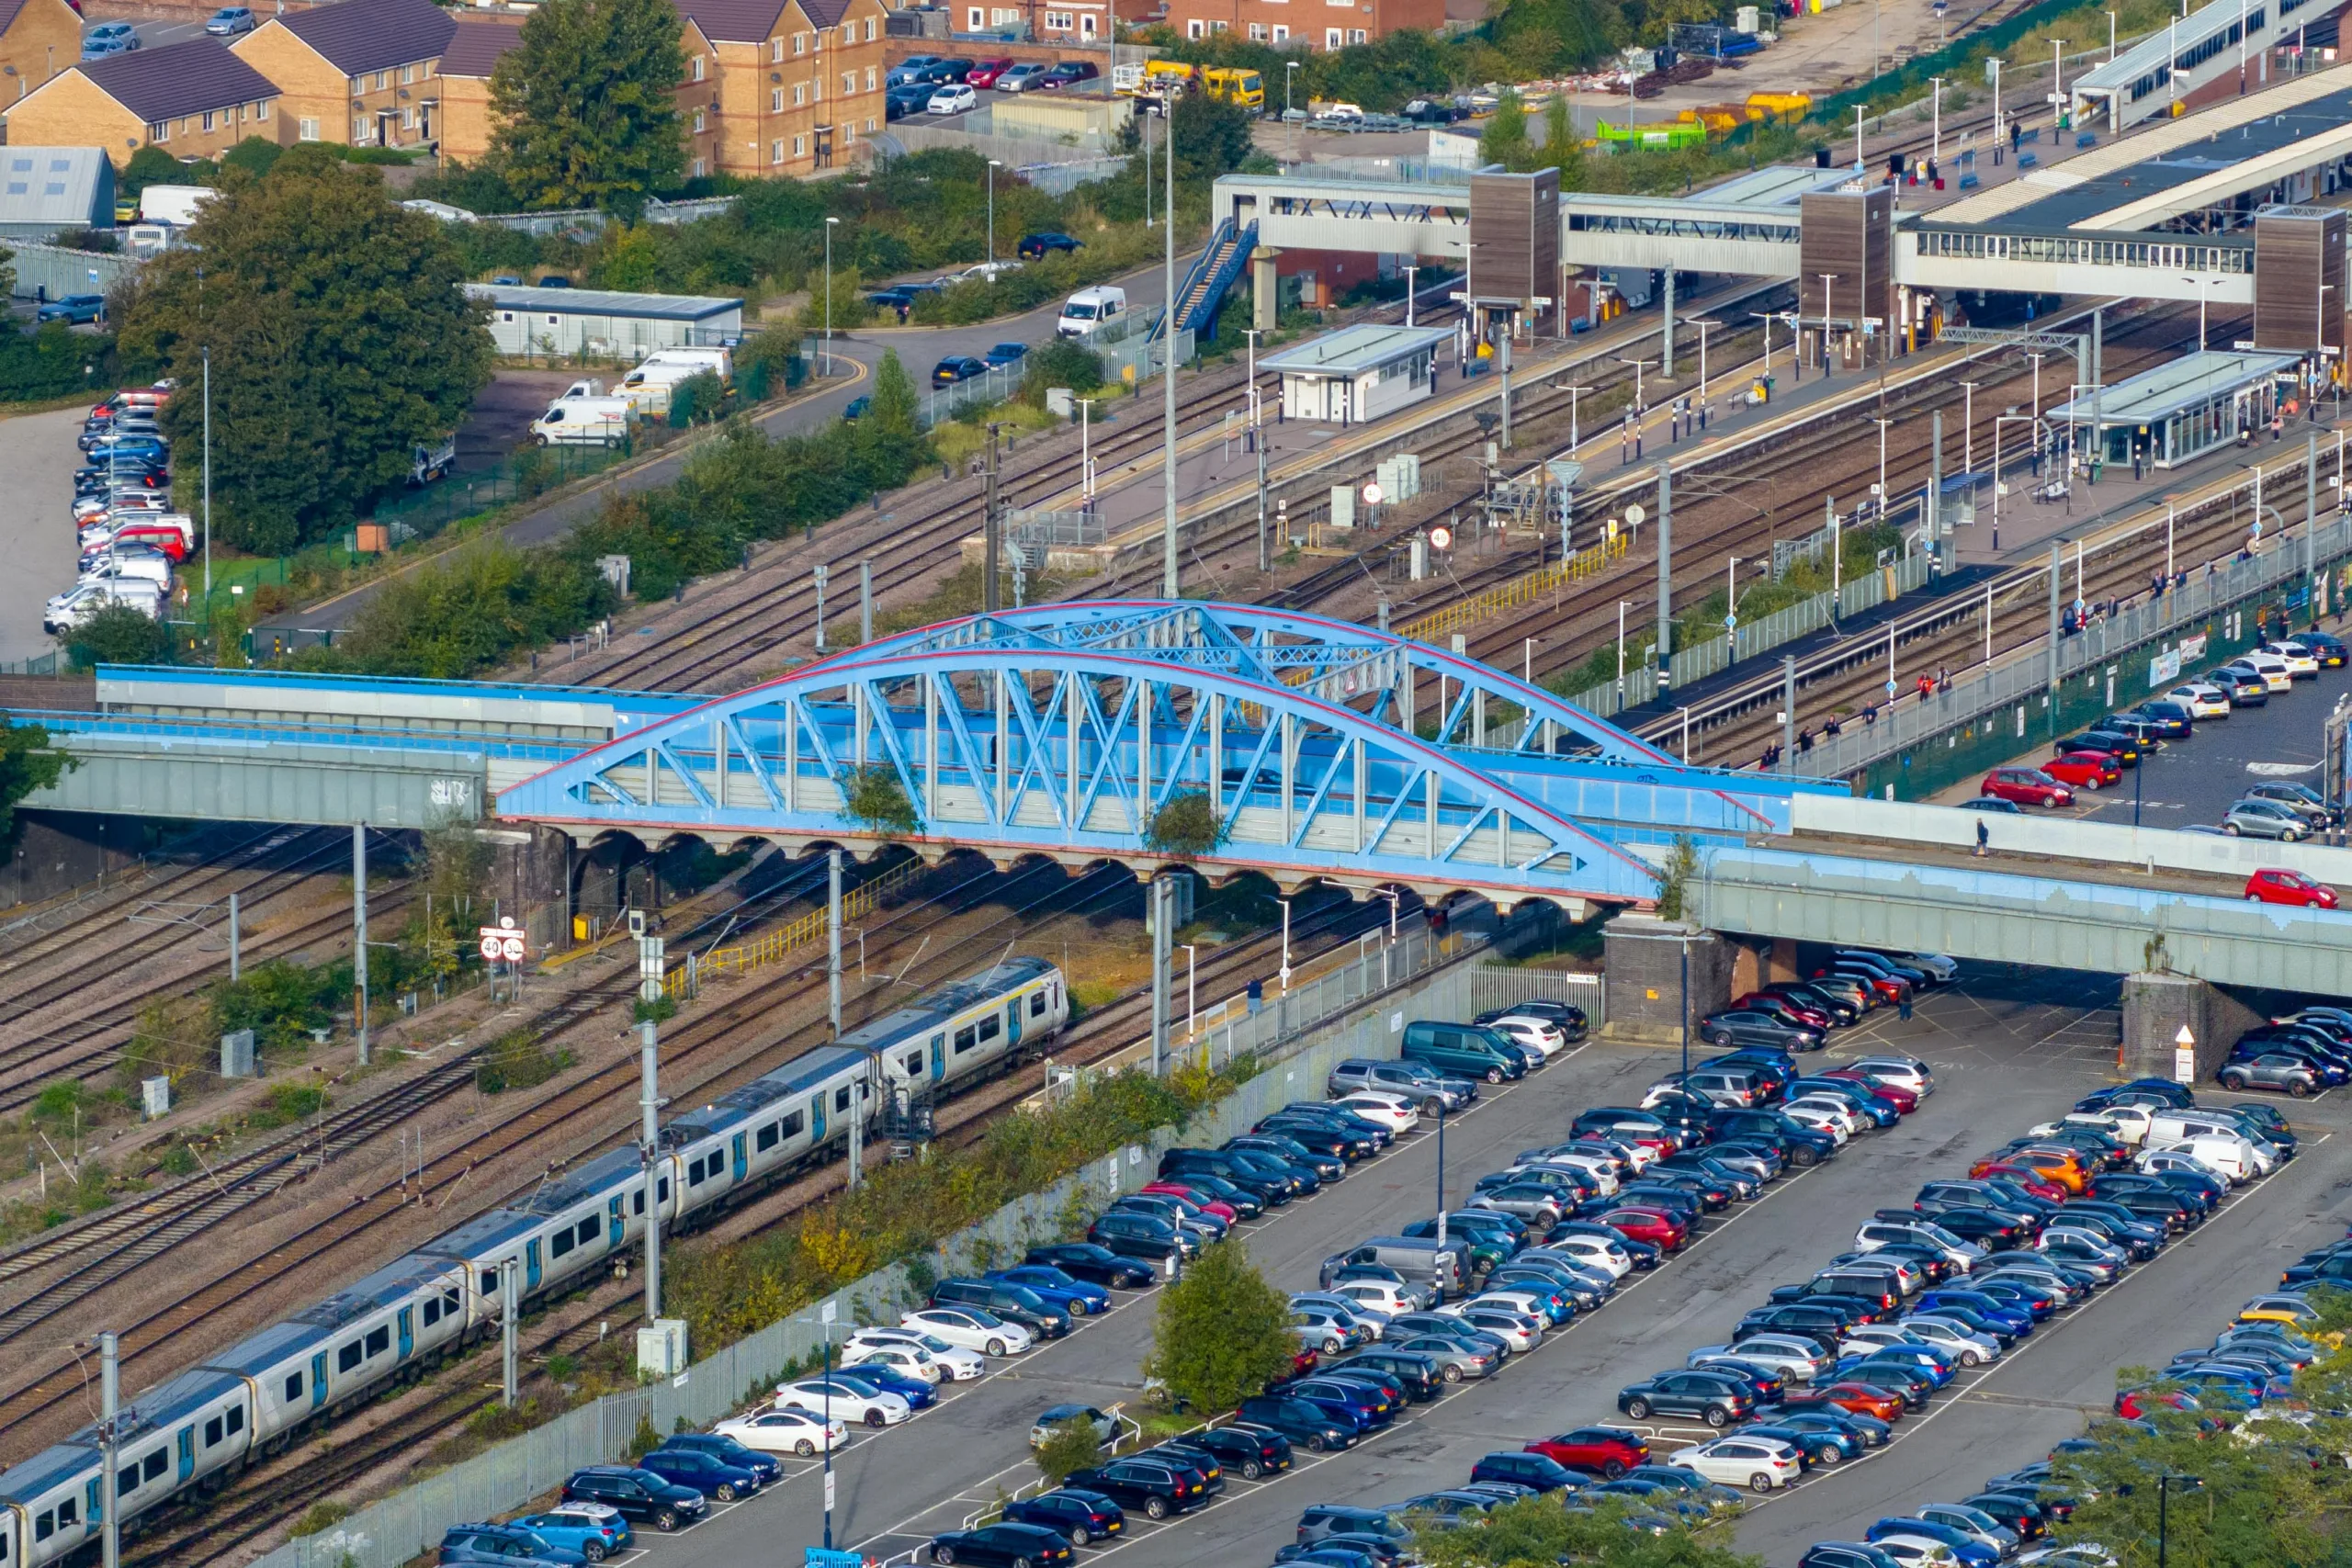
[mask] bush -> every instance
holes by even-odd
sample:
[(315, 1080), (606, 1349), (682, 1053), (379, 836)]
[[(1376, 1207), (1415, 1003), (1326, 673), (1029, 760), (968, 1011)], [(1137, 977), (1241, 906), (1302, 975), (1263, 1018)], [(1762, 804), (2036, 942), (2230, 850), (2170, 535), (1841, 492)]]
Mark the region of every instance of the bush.
[(102, 664), (153, 664), (172, 662), (173, 642), (170, 627), (130, 604), (107, 604), (91, 615), (67, 635), (67, 652), (76, 669), (89, 671)]
[(485, 1050), (475, 1074), (477, 1089), (485, 1095), (501, 1093), (510, 1089), (527, 1089), (542, 1084), (572, 1065), (576, 1059), (569, 1050), (549, 1047), (527, 1031), (518, 1030), (493, 1041)]
[(1041, 1473), (1051, 1484), (1058, 1487), (1071, 1472), (1093, 1468), (1102, 1460), (1102, 1443), (1090, 1419), (1082, 1416), (1057, 1424), (1047, 1440), (1035, 1450), (1035, 1461)]
[(112, 338), (75, 334), (63, 322), (45, 322), (29, 333), (17, 332), (12, 325), (0, 326), (0, 402), (43, 400), (92, 393), (98, 385), (112, 383), (117, 362)]
[(1152, 816), (1144, 837), (1145, 847), (1154, 853), (1186, 863), (1215, 852), (1225, 840), (1230, 825), (1216, 814), (1206, 793), (1196, 791), (1176, 793)]
[(843, 814), (850, 820), (889, 836), (919, 832), (922, 821), (893, 765), (877, 763), (849, 773)]
[(1034, 350), (1026, 358), (1024, 373), (1018, 396), (1032, 406), (1044, 407), (1048, 389), (1066, 388), (1080, 397), (1094, 391), (1103, 384), (1102, 358), (1075, 340), (1057, 338)]

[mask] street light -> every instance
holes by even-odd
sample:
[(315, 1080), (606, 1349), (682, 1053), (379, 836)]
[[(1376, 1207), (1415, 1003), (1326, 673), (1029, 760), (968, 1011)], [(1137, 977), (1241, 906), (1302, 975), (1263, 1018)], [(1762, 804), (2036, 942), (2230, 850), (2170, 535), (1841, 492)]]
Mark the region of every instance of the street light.
[(824, 325), (823, 375), (829, 378), (832, 370), (831, 351), (831, 253), (833, 231), (840, 221), (838, 217), (828, 216), (825, 222), (824, 280), (825, 284)]
[(2159, 1519), (2157, 1568), (2165, 1568), (2168, 1545), (2168, 1493), (2171, 1486), (2177, 1484), (2185, 1491), (2201, 1490), (2203, 1483), (2200, 1477), (2166, 1473), (2159, 1475)]
[(2037, 423), (2033, 417), (2012, 412), (1996, 416), (1993, 468), (1994, 487), (1992, 526), (1992, 548), (1997, 558), (1999, 550), (1999, 501), (2006, 488), (2001, 470), (2001, 428), (2009, 423), (2022, 423), (2031, 426)]
[(1187, 953), (1188, 1030), (1188, 1044), (1197, 1039), (1197, 995), (1196, 990), (1195, 943), (1180, 944)]
[(1281, 963), (1278, 976), (1283, 995), (1286, 995), (1292, 974), (1290, 959), (1290, 932), (1292, 900), (1287, 897), (1279, 897), (1275, 900), (1281, 905), (1283, 913)]
[(2197, 344), (2199, 353), (2204, 352), (2207, 345), (2207, 319), (2209, 296), (2206, 291), (2209, 287), (2219, 280), (2200, 275), (2194, 276), (2184, 276), (2184, 280), (2199, 288), (2199, 322)]
[(1708, 331), (1720, 327), (1722, 323), (1708, 318), (1687, 319), (1685, 324), (1698, 328), (1701, 334), (1700, 355), (1701, 364), (1701, 378), (1698, 392), (1698, 407), (1702, 429), (1707, 423), (1709, 378), (1708, 367)]

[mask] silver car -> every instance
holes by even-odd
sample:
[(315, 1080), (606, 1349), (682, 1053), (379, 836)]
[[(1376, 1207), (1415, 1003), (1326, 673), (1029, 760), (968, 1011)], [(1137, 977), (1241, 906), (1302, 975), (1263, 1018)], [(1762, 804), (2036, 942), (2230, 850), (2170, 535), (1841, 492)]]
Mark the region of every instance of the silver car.
[(1387, 1347), (1421, 1355), (1435, 1363), (1443, 1381), (1450, 1382), (1486, 1378), (1495, 1372), (1502, 1359), (1494, 1352), (1470, 1349), (1442, 1335), (1418, 1334)]
[(1734, 1345), (1704, 1347), (1690, 1355), (1685, 1365), (1695, 1368), (1709, 1360), (1731, 1357), (1766, 1366), (1792, 1382), (1808, 1382), (1833, 1363), (1817, 1342), (1794, 1335), (1758, 1334), (1740, 1340)]
[(2252, 797), (2239, 799), (2226, 813), (2220, 825), (2224, 834), (2293, 842), (2310, 835), (2312, 827), (2309, 819), (2301, 813), (2279, 802)]

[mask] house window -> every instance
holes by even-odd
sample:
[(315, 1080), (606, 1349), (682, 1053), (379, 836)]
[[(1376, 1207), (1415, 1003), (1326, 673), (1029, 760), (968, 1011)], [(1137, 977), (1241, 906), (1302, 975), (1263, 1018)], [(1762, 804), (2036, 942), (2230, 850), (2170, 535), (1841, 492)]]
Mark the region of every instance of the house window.
[[(550, 312), (546, 318), (546, 323), (549, 326), (558, 326), (560, 322), (560, 316)], [(698, 159), (695, 173), (698, 176), (704, 172)]]
[(1275, 24), (1272, 28), (1272, 41), (1278, 44), (1287, 40), (1290, 35), (1290, 30), (1286, 25)]
[(770, 100), (770, 113), (781, 112), (784, 107), (783, 99), (784, 96), (782, 87), (771, 88)]
[(810, 84), (812, 100), (819, 102), (822, 102), (822, 79), (820, 75), (812, 77)]
[(304, 118), (298, 120), (298, 139), (302, 141), (315, 141), (320, 139), (319, 121), (314, 118)]
[(1083, 37), (1091, 39), (1097, 35), (1097, 18), (1092, 13), (1086, 13), (1080, 16), (1080, 32)]
[(857, 74), (854, 70), (843, 73), (843, 89), (845, 96), (854, 96), (858, 90)]
[(869, 116), (865, 119), (864, 129), (866, 133), (872, 133), (876, 128), (875, 117)]
[(706, 121), (707, 112), (705, 108), (697, 107), (694, 113), (693, 132), (698, 135), (706, 132)]
[(869, 92), (876, 91), (877, 85), (877, 75), (876, 67), (868, 66), (865, 73), (865, 89)]
[(201, 130), (208, 133), (212, 131), (215, 128), (215, 111), (204, 111), (201, 115)]
[(415, 123), (415, 109), (412, 107), (404, 106), (401, 110), (401, 125), (403, 130), (413, 130)]
[(707, 172), (706, 160), (696, 157), (692, 164), (691, 174), (693, 177), (704, 177)]
[(500, 311), (500, 319), (502, 322), (510, 323), (514, 321), (515, 318), (512, 310)]
[(807, 138), (803, 135), (795, 135), (792, 140), (792, 156), (797, 159), (805, 155)]
[(986, 26), (984, 7), (969, 7), (968, 16), (970, 28), (975, 31), (983, 30)]
[(352, 141), (356, 145), (365, 145), (369, 141), (370, 121), (364, 117), (355, 117), (353, 123)]
[(1187, 21), (1187, 37), (1197, 39), (1205, 37), (1205, 25), (1201, 19), (1192, 19)]
[(266, 122), (270, 117), (270, 101), (261, 100), (253, 105), (253, 118), (257, 122)]
[(375, 73), (375, 90), (381, 91), (387, 89), (390, 85), (390, 73), (389, 70), (382, 70)]
[(1228, 23), (1223, 19), (1213, 20), (1211, 25), (1213, 32), (1220, 34), (1228, 31)]
[(416, 78), (416, 67), (413, 64), (401, 66), (400, 79), (402, 85), (413, 85)]
[(800, 107), (806, 104), (807, 91), (807, 84), (796, 84), (793, 88), (793, 103), (795, 107)]
[(793, 54), (797, 57), (807, 53), (808, 34), (797, 32), (793, 36)]
[(1368, 33), (1366, 29), (1357, 28), (1350, 31), (1349, 40), (1351, 44), (1363, 44), (1368, 40)]
[(1266, 24), (1253, 22), (1248, 25), (1248, 37), (1252, 41), (1265, 41), (1267, 35)]
[(867, 42), (875, 42), (876, 36), (876, 19), (870, 17), (865, 20), (864, 39)]
[[(1343, 29), (1336, 28), (1327, 28), (1325, 38), (1325, 49), (1329, 50), (1337, 50), (1343, 46)], [(1344, 0), (1337, 0), (1337, 3), (1344, 3)]]
[(360, 96), (365, 90), (365, 79), (361, 76), (352, 76), (348, 82), (348, 89), (351, 96)]
[(778, 62), (784, 59), (784, 40), (780, 36), (770, 40), (771, 51), (771, 62)]
[(706, 80), (707, 62), (704, 56), (698, 54), (693, 57), (690, 66), (690, 80), (699, 82)]
[(148, 129), (148, 136), (151, 141), (160, 142), (169, 141), (169, 121), (150, 122)]

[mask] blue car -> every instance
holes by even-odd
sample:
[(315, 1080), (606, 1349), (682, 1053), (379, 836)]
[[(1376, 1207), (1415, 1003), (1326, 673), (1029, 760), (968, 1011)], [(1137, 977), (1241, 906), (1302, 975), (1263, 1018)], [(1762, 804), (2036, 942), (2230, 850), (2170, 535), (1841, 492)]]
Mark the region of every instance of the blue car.
[(446, 1531), (435, 1562), (443, 1568), (506, 1568), (517, 1562), (536, 1562), (568, 1567), (586, 1562), (583, 1554), (540, 1539), (514, 1526), (486, 1524), (458, 1525)]
[(989, 366), (997, 367), (1015, 364), (1024, 358), (1028, 351), (1028, 345), (1021, 343), (1000, 343), (990, 347), (983, 357)]
[(82, 56), (83, 61), (92, 61), (138, 50), (141, 41), (133, 25), (128, 22), (104, 22), (89, 29), (84, 36)]
[(752, 1472), (760, 1484), (764, 1485), (779, 1478), (782, 1472), (780, 1461), (751, 1448), (732, 1437), (713, 1433), (691, 1433), (674, 1435), (664, 1441), (663, 1450), (693, 1451), (708, 1454), (724, 1463)]
[(106, 305), (105, 296), (98, 294), (79, 294), (63, 297), (41, 305), (36, 310), (36, 321), (43, 322), (94, 323), (103, 320)]
[(713, 1455), (693, 1450), (664, 1448), (655, 1450), (638, 1461), (638, 1468), (655, 1473), (665, 1481), (700, 1493), (706, 1499), (729, 1503), (756, 1492), (761, 1484), (760, 1477), (748, 1467), (731, 1464)]
[(1738, 1427), (1733, 1435), (1782, 1441), (1799, 1450), (1804, 1465), (1833, 1464), (1860, 1457), (1865, 1444), (1858, 1433), (1826, 1427), (1815, 1429), (1778, 1419)]
[(1945, 1386), (1955, 1374), (1955, 1367), (1930, 1349), (1905, 1346), (1883, 1346), (1865, 1355), (1860, 1354), (1845, 1357), (1838, 1363), (1834, 1376), (1838, 1379), (1849, 1377), (1858, 1369), (1869, 1364), (1895, 1365), (1916, 1371), (1928, 1378), (1938, 1389)]
[(1053, 1266), (1024, 1265), (989, 1272), (982, 1278), (1024, 1287), (1049, 1303), (1075, 1317), (1108, 1311), (1114, 1303), (1108, 1289), (1080, 1280)]
[(2030, 1334), (2034, 1325), (2033, 1314), (2020, 1306), (1982, 1291), (1957, 1288), (1928, 1289), (1914, 1299), (1908, 1310), (1911, 1314), (1945, 1315), (1962, 1311), (2009, 1336), (2021, 1337)]
[(528, 1531), (553, 1547), (578, 1552), (591, 1564), (627, 1549), (635, 1539), (625, 1518), (616, 1510), (598, 1505), (572, 1504), (511, 1521), (511, 1528)]
[(835, 1381), (867, 1393), (895, 1393), (906, 1400), (910, 1409), (923, 1409), (937, 1400), (936, 1389), (929, 1382), (876, 1364), (868, 1363), (848, 1368), (837, 1368), (832, 1375)]
[(1380, 1392), (1366, 1385), (1331, 1378), (1306, 1378), (1293, 1381), (1281, 1387), (1277, 1392), (1315, 1404), (1332, 1415), (1343, 1412), (1355, 1419), (1361, 1427), (1367, 1429), (1390, 1423), (1397, 1413), (1396, 1406)]
[(1998, 1551), (1952, 1527), (1917, 1517), (1893, 1517), (1877, 1520), (1865, 1534), (1865, 1540), (1872, 1544), (1890, 1537), (1901, 1536), (1933, 1540), (1948, 1549), (1965, 1568), (1993, 1568), (2001, 1559)]

